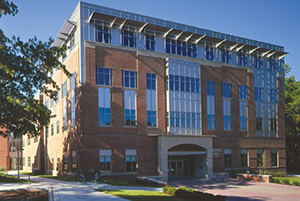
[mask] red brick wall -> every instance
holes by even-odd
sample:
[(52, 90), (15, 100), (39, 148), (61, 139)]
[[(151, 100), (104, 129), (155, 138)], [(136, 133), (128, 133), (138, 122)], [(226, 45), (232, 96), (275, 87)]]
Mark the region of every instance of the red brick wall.
[[(9, 137), (3, 138), (5, 137), (0, 136), (0, 167), (4, 166), (5, 167), (8, 169), (9, 169), (9, 157), (8, 159), (9, 155)], [(0, 128), (2, 131), (3, 129)]]
[[(112, 159), (113, 173), (123, 173), (126, 171), (125, 162), (125, 149), (137, 149), (138, 171), (138, 175), (157, 175), (157, 139), (148, 137), (147, 134), (166, 134), (166, 118), (165, 113), (166, 109), (165, 90), (165, 60), (161, 59), (144, 56), (139, 56), (136, 51), (131, 51), (105, 47), (97, 46), (94, 48), (85, 48), (86, 62), (86, 83), (82, 88), (82, 107), (84, 111), (82, 115), (83, 121), (84, 144), (83, 163), (94, 169), (99, 169), (99, 149), (112, 149)], [(98, 87), (95, 78), (96, 67), (103, 67), (112, 69), (111, 106), (111, 126), (98, 126)], [(137, 72), (136, 105), (136, 112), (137, 123), (136, 127), (128, 127), (124, 126), (124, 90), (122, 87), (122, 70), (128, 70)], [(158, 127), (154, 128), (147, 127), (146, 92), (146, 73), (153, 73), (157, 75), (157, 103), (158, 111), (157, 115)]]
[[(241, 166), (240, 161), (240, 149), (249, 149), (249, 164), (250, 168), (257, 168), (256, 149), (260, 148), (265, 149), (268, 157), (270, 157), (270, 153), (271, 148), (278, 148), (279, 167), (275, 170), (281, 171), (286, 169), (285, 160), (285, 156), (284, 115), (283, 92), (283, 81), (281, 77), (278, 78), (278, 99), (279, 103), (277, 108), (278, 114), (278, 138), (256, 138), (256, 107), (254, 97), (254, 80), (253, 73), (249, 72), (245, 69), (221, 66), (222, 67), (216, 67), (201, 65), (201, 80), (202, 88), (201, 92), (202, 102), (202, 121), (203, 135), (213, 135), (218, 136), (213, 139), (213, 148), (222, 150), (220, 156), (214, 158), (214, 172), (224, 172), (224, 149), (232, 149), (232, 168), (238, 168)], [(230, 83), (232, 87), (231, 112), (231, 130), (227, 131), (223, 131), (223, 116), (222, 87), (222, 83)], [(211, 81), (215, 82), (215, 115), (216, 129), (207, 129), (207, 105), (206, 82)], [(248, 119), (247, 125), (248, 127), (247, 131), (239, 131), (239, 85), (248, 85), (247, 115)]]

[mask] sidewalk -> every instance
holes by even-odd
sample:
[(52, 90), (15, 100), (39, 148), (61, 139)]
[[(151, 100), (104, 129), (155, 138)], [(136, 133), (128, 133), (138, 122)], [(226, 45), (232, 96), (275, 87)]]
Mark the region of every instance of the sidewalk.
[[(109, 189), (116, 190), (114, 189), (123, 190), (139, 190), (158, 191), (162, 191), (162, 188), (139, 187), (117, 186), (113, 186), (105, 184), (97, 184), (88, 182), (85, 184), (77, 182), (68, 182), (57, 180), (45, 178), (30, 176), (30, 180), (39, 182), (41, 183), (33, 183), (29, 184), (19, 183), (0, 183), (0, 190), (21, 189), (45, 189), (49, 190), (49, 200), (62, 201), (80, 201), (85, 200), (92, 201), (102, 199), (100, 200), (115, 201), (127, 201), (127, 200), (103, 193), (95, 190), (96, 189)], [(18, 174), (17, 171), (9, 171), (8, 174), (17, 177)], [(28, 175), (20, 174), (20, 178), (28, 180)]]

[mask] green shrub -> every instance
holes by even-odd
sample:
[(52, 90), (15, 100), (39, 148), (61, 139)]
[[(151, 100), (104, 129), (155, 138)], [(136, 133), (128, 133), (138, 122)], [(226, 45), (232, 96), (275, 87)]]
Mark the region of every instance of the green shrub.
[(294, 181), (293, 180), (292, 185), (299, 186), (299, 182), (298, 181)]
[(283, 181), (282, 179), (283, 183), (289, 185), (290, 183), (288, 179), (283, 179)]
[(280, 180), (278, 179), (274, 179), (273, 182), (276, 183), (280, 183)]
[(188, 200), (194, 201), (199, 200), (212, 201), (226, 201), (227, 199), (227, 197), (226, 196), (216, 195), (211, 194), (198, 191), (197, 191), (193, 189), (188, 189), (185, 187), (179, 187), (175, 193), (175, 196), (181, 198)]
[(177, 189), (175, 187), (165, 186), (163, 188), (163, 192), (164, 192), (171, 195), (175, 195), (175, 193)]
[(6, 167), (2, 166), (0, 167), (0, 171), (6, 171)]
[(272, 175), (274, 177), (285, 177), (286, 176), (286, 172), (277, 172), (265, 171), (265, 174), (268, 175)]

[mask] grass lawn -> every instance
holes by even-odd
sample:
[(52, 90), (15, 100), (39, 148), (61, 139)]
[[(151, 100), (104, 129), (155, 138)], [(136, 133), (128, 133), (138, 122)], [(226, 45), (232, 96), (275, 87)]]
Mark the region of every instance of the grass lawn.
[[(99, 180), (102, 182), (100, 183), (104, 183), (114, 186), (137, 186), (142, 187), (143, 185), (136, 183), (132, 181), (124, 180), (108, 180), (106, 179), (102, 180), (103, 179)], [(144, 186), (146, 187), (145, 184)], [(149, 187), (148, 185), (147, 187)]]
[(154, 201), (152, 200), (159, 201), (187, 201), (184, 199), (176, 198), (176, 197), (166, 194), (162, 192), (152, 191), (144, 191), (126, 190), (96, 190), (102, 192), (103, 192), (108, 194), (126, 199), (133, 201)]
[[(2, 176), (0, 176), (0, 183), (29, 183), (29, 180), (28, 182), (28, 180), (20, 179), (16, 178), (18, 177), (12, 177), (14, 176), (7, 175), (6, 177)], [(32, 183), (37, 183), (39, 182), (31, 181), (30, 182), (31, 184)]]
[(285, 179), (289, 180), (289, 181), (291, 185), (293, 181), (298, 181), (300, 184), (300, 177), (273, 177), (273, 181), (275, 179), (279, 179), (281, 184), (282, 183), (283, 183), (284, 178)]
[(21, 174), (24, 174), (33, 176), (45, 178), (58, 180), (65, 181), (76, 181), (76, 178), (68, 177), (55, 176), (49, 175), (37, 175), (31, 172), (21, 172)]

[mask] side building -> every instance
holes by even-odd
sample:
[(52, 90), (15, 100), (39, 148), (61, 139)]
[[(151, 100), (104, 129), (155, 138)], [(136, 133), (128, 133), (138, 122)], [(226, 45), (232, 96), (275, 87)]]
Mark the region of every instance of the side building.
[(44, 96), (44, 102), (55, 116), (44, 130), (43, 151), (36, 152), (37, 148), (27, 144), (28, 149), (35, 150), (23, 154), (23, 164), (32, 164), (36, 157), (31, 154), (39, 153), (39, 158), (44, 158), (36, 169), (43, 169), (49, 174), (73, 175), (77, 170), (92, 170), (101, 171), (101, 175), (114, 176), (154, 176), (164, 180), (180, 178), (211, 178), (220, 176), (224, 172), (231, 174), (248, 171), (257, 172), (266, 167), (271, 171), (286, 171), (284, 102), (283, 98), (284, 90), (284, 58), (286, 54), (283, 47), (159, 19), (85, 3), (79, 2), (70, 19), (63, 24), (54, 42), (54, 47), (66, 44), (70, 47), (65, 58), (60, 58), (72, 74), (70, 78), (57, 68), (51, 75), (60, 87), (56, 101)]

